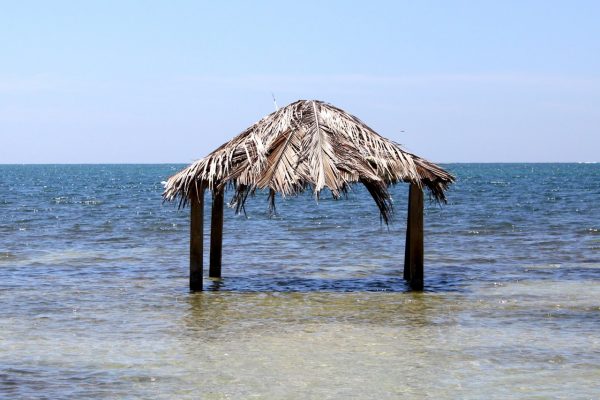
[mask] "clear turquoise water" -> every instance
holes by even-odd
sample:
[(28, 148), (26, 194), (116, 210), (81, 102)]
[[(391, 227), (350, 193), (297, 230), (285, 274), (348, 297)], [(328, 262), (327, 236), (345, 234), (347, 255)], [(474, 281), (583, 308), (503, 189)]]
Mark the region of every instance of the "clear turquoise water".
[(393, 189), (397, 216), (389, 229), (381, 225), (375, 207), (365, 191), (358, 187), (345, 201), (322, 200), (317, 204), (309, 195), (278, 201), (278, 215), (270, 219), (264, 193), (249, 201), (246, 218), (225, 210), (223, 281), (205, 281), (206, 292), (190, 294), (187, 289), (189, 210), (178, 211), (174, 205), (161, 203), (161, 183), (181, 165), (0, 165), (0, 398), (186, 398), (227, 399), (250, 398), (289, 399), (388, 398), (599, 398), (600, 392), (600, 164), (457, 164), (445, 166), (459, 177), (446, 206), (426, 205), (426, 292), (410, 293), (402, 278), (407, 185)]

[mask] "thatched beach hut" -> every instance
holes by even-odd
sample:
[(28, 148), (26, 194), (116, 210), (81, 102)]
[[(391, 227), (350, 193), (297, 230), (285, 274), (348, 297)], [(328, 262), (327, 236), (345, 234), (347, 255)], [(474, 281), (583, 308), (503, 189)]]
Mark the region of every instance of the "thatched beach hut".
[(286, 196), (295, 195), (309, 188), (318, 199), (323, 189), (328, 189), (336, 199), (346, 193), (352, 184), (359, 183), (364, 185), (378, 206), (382, 220), (388, 224), (392, 211), (392, 200), (387, 187), (400, 182), (410, 183), (404, 274), (413, 289), (423, 289), (423, 189), (427, 189), (435, 200), (445, 202), (445, 191), (454, 180), (452, 175), (435, 164), (405, 151), (397, 144), (381, 136), (356, 117), (332, 105), (316, 100), (299, 100), (265, 117), (202, 159), (197, 161), (168, 179), (163, 195), (166, 200), (179, 200), (179, 206), (191, 205), (190, 276), (190, 290), (201, 290), (203, 270), (203, 226), (204, 190), (212, 191), (211, 241), (209, 277), (221, 277), (222, 234), (224, 191), (227, 186), (232, 187), (234, 192), (230, 205), (239, 211), (243, 208), (248, 196), (258, 190), (269, 190), (270, 205), (274, 207), (276, 193)]

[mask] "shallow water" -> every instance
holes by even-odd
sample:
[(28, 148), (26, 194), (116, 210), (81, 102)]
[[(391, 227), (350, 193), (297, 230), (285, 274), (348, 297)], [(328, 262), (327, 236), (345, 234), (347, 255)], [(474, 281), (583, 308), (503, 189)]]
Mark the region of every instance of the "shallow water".
[(459, 164), (446, 166), (460, 178), (449, 194), (449, 206), (426, 205), (426, 292), (409, 292), (402, 278), (406, 184), (393, 189), (397, 216), (389, 229), (381, 225), (374, 204), (359, 187), (345, 200), (322, 199), (317, 205), (309, 195), (278, 202), (277, 215), (269, 219), (264, 193), (249, 201), (246, 218), (225, 210), (223, 281), (205, 280), (206, 292), (191, 294), (187, 291), (188, 212), (160, 202), (161, 182), (180, 165), (0, 166), (0, 398), (203, 398), (207, 399), (470, 398), (599, 398), (600, 387), (600, 164)]

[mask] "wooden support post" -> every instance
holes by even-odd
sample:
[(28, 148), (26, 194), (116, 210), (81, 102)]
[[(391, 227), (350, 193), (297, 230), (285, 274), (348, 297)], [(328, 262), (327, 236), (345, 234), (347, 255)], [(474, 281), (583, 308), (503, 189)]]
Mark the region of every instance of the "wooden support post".
[(406, 281), (411, 281), (410, 260), (410, 249), (411, 243), (410, 236), (411, 230), (410, 228), (412, 224), (411, 221), (411, 202), (410, 204), (411, 197), (411, 193), (409, 188), (408, 208), (407, 212), (406, 235), (405, 246), (404, 269), (403, 276)]
[(197, 192), (193, 192), (190, 199), (191, 211), (190, 238), (190, 270), (189, 283), (191, 291), (201, 291), (203, 287), (203, 222), (204, 200), (204, 187), (199, 187)]
[(210, 257), (209, 277), (220, 278), (221, 276), (222, 252), (223, 217), (224, 199), (224, 190), (220, 189), (213, 193), (212, 205), (211, 226)]
[(411, 182), (409, 192), (407, 227), (405, 254), (404, 277), (409, 283), (410, 287), (414, 290), (423, 290), (424, 271), (424, 252), (423, 229), (423, 214), (424, 206), (422, 189)]

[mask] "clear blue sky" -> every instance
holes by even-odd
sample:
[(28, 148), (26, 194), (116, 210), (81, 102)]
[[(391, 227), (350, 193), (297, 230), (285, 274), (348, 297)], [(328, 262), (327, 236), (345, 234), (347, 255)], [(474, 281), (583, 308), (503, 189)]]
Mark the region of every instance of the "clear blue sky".
[(301, 98), (317, 98), (346, 109), (383, 134), (418, 154), (437, 162), (522, 161), (600, 161), (600, 1), (389, 1), (243, 2), (157, 1), (18, 1), (2, 1), (0, 16), (0, 163), (163, 162), (189, 162), (207, 153), (274, 109), (270, 93), (274, 93), (280, 106)]

